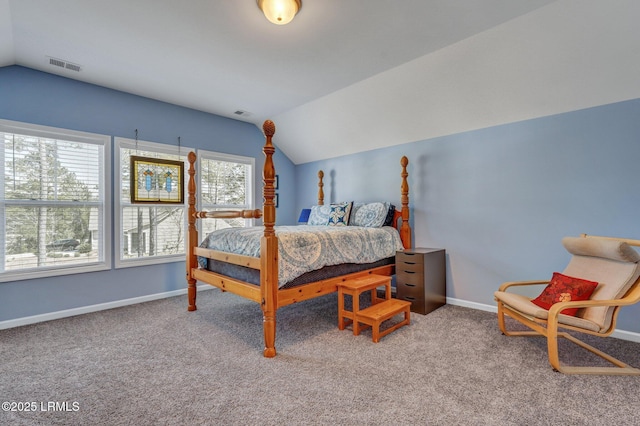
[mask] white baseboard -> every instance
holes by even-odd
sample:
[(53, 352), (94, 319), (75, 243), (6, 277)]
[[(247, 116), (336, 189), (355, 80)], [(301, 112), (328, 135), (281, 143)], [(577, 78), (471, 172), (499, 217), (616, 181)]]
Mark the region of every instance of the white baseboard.
[[(0, 329), (7, 329), (27, 325), (74, 316), (94, 312), (116, 308), (146, 302), (166, 298), (182, 295), (187, 293), (187, 288), (183, 289), (160, 293), (121, 300), (82, 307), (75, 308), (59, 311), (20, 318), (10, 320), (0, 321)], [(214, 287), (207, 285), (201, 285), (197, 287), (199, 291), (213, 289)]]
[(616, 329), (610, 336), (615, 337), (622, 340), (626, 340), (635, 342), (640, 343), (640, 333), (631, 332), (623, 330), (620, 330)]
[[(448, 304), (460, 306), (474, 309), (497, 313), (497, 306), (491, 305), (482, 304), (474, 302), (452, 298), (447, 297), (446, 302)], [(633, 332), (622, 330), (616, 329), (610, 336), (623, 340), (631, 341), (640, 343), (640, 333)]]
[(465, 307), (474, 309), (479, 310), (497, 313), (497, 306), (477, 303), (464, 300), (447, 297), (445, 302), (448, 304)]

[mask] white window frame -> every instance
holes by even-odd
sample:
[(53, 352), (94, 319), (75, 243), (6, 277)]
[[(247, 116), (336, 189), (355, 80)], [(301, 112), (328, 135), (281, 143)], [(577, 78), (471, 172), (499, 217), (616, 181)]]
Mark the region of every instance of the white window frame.
[[(210, 160), (232, 162), (250, 165), (250, 175), (246, 180), (247, 184), (246, 193), (246, 197), (249, 202), (242, 206), (237, 206), (219, 205), (221, 209), (227, 208), (232, 209), (236, 209), (240, 207), (243, 209), (251, 210), (255, 209), (255, 177), (256, 173), (255, 164), (255, 157), (250, 157), (223, 153), (199, 149), (197, 152), (197, 168), (196, 173), (197, 185), (197, 210), (206, 210), (208, 206), (204, 206), (202, 203), (201, 189), (203, 186), (201, 180), (202, 175), (201, 164), (203, 159)], [(255, 226), (255, 219), (244, 219), (245, 227)], [(202, 219), (197, 224), (198, 233), (203, 239)]]
[[(0, 132), (21, 134), (50, 139), (56, 139), (97, 145), (101, 147), (102, 169), (98, 171), (101, 188), (101, 199), (93, 204), (99, 208), (99, 213), (102, 217), (102, 236), (98, 248), (98, 261), (90, 263), (67, 266), (48, 266), (37, 269), (4, 271), (5, 255), (3, 248), (0, 253), (0, 282), (12, 281), (75, 274), (107, 270), (111, 269), (111, 206), (110, 202), (111, 198), (111, 136), (25, 123), (6, 120), (0, 120)], [(9, 203), (5, 202), (4, 185), (4, 150), (0, 149), (0, 161), (2, 173), (0, 173), (0, 211), (3, 218), (0, 222), (0, 248), (5, 247), (5, 208)]]
[[(122, 212), (124, 206), (129, 207), (133, 205), (129, 202), (122, 202), (122, 191), (120, 166), (122, 149), (130, 149), (144, 151), (152, 151), (160, 153), (179, 156), (181, 161), (185, 162), (184, 174), (185, 178), (183, 191), (185, 195), (183, 204), (171, 204), (171, 207), (184, 207), (183, 219), (184, 247), (186, 251), (187, 203), (186, 193), (188, 181), (188, 165), (187, 154), (194, 149), (182, 146), (170, 145), (146, 141), (114, 137), (114, 172), (118, 178), (114, 180), (114, 201), (115, 269), (177, 262), (184, 262), (186, 258), (186, 252), (178, 253), (171, 255), (160, 255), (138, 258), (123, 259), (122, 255), (124, 251), (123, 225)], [(145, 207), (160, 206), (165, 207), (169, 205), (144, 204)]]

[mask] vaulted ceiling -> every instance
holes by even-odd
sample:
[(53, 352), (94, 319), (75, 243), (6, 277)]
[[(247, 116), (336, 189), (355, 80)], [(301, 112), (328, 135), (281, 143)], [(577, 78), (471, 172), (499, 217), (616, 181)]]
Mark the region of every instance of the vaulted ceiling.
[(296, 164), (613, 102), (640, 97), (639, 1), (631, 0), (401, 0), (302, 0), (302, 9), (290, 25), (278, 26), (268, 23), (253, 0), (120, 0), (98, 1), (74, 0), (0, 0), (0, 67), (15, 64), (256, 124), (272, 118), (277, 125), (276, 144)]

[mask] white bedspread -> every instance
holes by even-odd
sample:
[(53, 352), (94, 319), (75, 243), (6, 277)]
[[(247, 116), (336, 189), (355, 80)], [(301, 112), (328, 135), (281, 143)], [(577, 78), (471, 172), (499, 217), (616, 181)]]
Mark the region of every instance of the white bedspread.
[[(278, 238), (279, 252), (279, 288), (304, 273), (327, 266), (348, 263), (369, 263), (394, 256), (397, 251), (403, 248), (398, 231), (391, 227), (372, 228), (349, 226), (315, 226), (302, 225), (298, 226), (276, 226), (275, 230)], [(256, 257), (260, 257), (260, 240), (264, 232), (264, 226), (244, 228), (229, 228), (215, 231), (208, 235), (200, 246), (215, 250)]]

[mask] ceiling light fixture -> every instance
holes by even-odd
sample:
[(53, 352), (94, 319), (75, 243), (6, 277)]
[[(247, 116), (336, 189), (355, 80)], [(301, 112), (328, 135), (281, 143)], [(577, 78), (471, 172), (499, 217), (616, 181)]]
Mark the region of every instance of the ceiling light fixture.
[(257, 0), (258, 7), (261, 9), (267, 19), (271, 22), (278, 25), (284, 25), (290, 23), (301, 8), (301, 0)]

